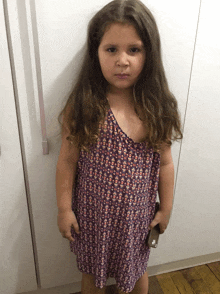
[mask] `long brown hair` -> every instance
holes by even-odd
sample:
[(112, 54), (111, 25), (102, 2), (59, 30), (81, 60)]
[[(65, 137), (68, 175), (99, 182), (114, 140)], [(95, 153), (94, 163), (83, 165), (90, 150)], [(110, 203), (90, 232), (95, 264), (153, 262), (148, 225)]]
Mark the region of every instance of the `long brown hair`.
[[(138, 80), (133, 89), (135, 110), (146, 126), (147, 131), (146, 138), (149, 146), (158, 151), (163, 141), (172, 146), (172, 140), (182, 139), (180, 115), (178, 111), (178, 104), (176, 99), (169, 89), (162, 61), (160, 39), (159, 32), (154, 17), (148, 8), (140, 0), (113, 0), (96, 13), (89, 23), (87, 35), (87, 47), (82, 66), (75, 85), (72, 92), (69, 97), (64, 108), (59, 115), (58, 120), (62, 125), (61, 116), (65, 114), (65, 122), (69, 130), (69, 135), (66, 139), (77, 145), (80, 148), (88, 150), (90, 145), (96, 142), (99, 135), (99, 128), (100, 122), (104, 121), (108, 104), (106, 97), (106, 93), (108, 84), (102, 73), (98, 57), (98, 48), (107, 26), (113, 23), (128, 23), (133, 25), (136, 29), (145, 46), (146, 54), (146, 61)], [(138, 113), (138, 109), (142, 109), (143, 113)]]

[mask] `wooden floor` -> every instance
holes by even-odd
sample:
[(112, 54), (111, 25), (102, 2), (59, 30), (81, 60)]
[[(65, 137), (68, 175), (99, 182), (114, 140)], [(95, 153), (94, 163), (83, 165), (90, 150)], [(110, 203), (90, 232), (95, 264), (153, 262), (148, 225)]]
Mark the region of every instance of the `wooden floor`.
[[(149, 294), (185, 294), (193, 294), (191, 293), (200, 294), (212, 293), (215, 294), (220, 294), (220, 260), (219, 262), (215, 262), (205, 265), (198, 266), (191, 268), (168, 273), (155, 276), (149, 277)], [(117, 294), (116, 287), (115, 285), (111, 285), (106, 287), (106, 294)], [(74, 294), (80, 294), (80, 292)]]

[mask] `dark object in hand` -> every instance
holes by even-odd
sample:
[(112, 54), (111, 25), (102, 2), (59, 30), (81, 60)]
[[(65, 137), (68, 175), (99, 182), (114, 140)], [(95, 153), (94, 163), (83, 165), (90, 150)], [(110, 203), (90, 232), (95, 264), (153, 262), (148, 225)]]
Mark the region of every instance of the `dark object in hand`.
[[(159, 224), (158, 224), (155, 226), (150, 230), (146, 239), (146, 244), (150, 247), (156, 248), (157, 247), (159, 238), (160, 230)], [(154, 218), (159, 209), (159, 202), (156, 202), (155, 211)]]

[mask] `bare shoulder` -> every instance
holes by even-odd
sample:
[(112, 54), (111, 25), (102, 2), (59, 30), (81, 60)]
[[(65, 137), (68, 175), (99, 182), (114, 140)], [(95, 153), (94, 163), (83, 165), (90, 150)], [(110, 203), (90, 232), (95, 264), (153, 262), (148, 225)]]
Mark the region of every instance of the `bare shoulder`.
[(173, 163), (172, 155), (171, 150), (171, 146), (170, 146), (164, 142), (163, 144), (162, 142), (160, 153), (160, 159), (161, 157), (160, 163), (161, 161), (160, 166), (165, 165)]

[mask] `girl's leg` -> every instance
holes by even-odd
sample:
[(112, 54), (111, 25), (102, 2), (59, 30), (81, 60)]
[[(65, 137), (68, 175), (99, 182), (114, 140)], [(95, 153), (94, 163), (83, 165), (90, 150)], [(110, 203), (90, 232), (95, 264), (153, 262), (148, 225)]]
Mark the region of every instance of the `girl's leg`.
[[(131, 294), (148, 294), (148, 275), (146, 271), (143, 276), (136, 282), (134, 289), (130, 292), (128, 293)], [(124, 292), (118, 289), (118, 294), (126, 294), (126, 292)]]
[(81, 291), (82, 294), (105, 294), (106, 285), (102, 289), (98, 288), (95, 286), (94, 277), (92, 274), (88, 274), (82, 273)]

